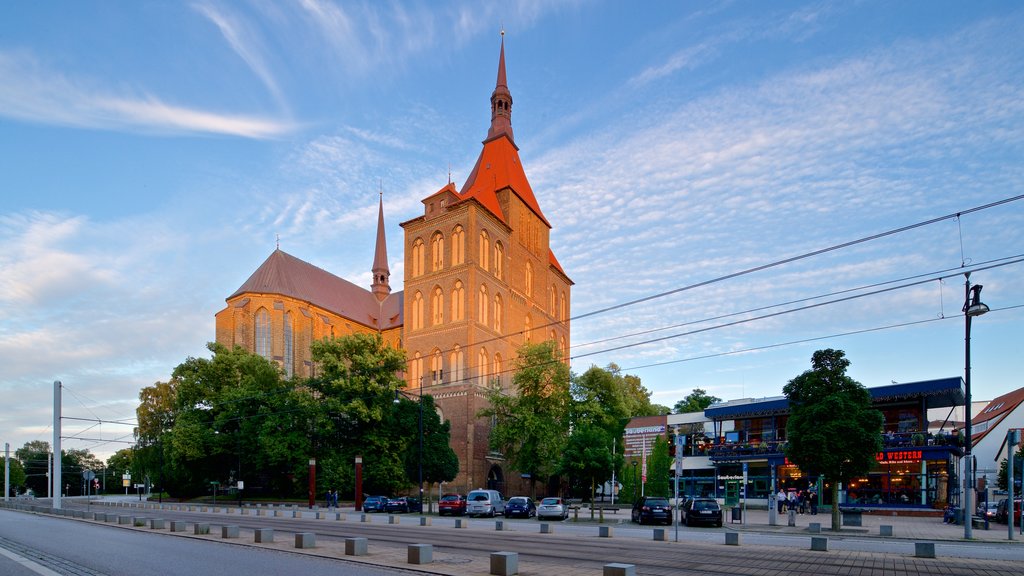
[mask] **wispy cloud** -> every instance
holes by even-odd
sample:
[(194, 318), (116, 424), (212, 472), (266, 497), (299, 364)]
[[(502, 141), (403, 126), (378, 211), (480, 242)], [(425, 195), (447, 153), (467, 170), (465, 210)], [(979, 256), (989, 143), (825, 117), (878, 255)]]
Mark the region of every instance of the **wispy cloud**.
[(0, 115), (23, 121), (64, 126), (119, 131), (179, 134), (215, 134), (260, 139), (280, 137), (297, 129), (295, 124), (270, 118), (213, 112), (171, 104), (151, 94), (115, 94), (94, 79), (76, 78), (48, 68), (31, 55), (23, 52), (0, 52)]

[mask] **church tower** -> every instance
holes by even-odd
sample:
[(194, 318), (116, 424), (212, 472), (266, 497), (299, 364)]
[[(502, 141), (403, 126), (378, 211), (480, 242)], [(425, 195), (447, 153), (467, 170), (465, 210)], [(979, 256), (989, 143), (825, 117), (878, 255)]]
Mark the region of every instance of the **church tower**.
[(386, 237), (384, 225), (383, 206), (381, 193), (379, 202), (379, 206), (375, 252), (374, 262), (371, 271), (373, 276), (373, 280), (371, 286), (371, 291), (379, 302), (383, 302), (387, 298), (391, 291), (389, 280), (390, 275), (387, 256), (386, 241)]
[(572, 283), (549, 248), (550, 224), (543, 214), (524, 171), (513, 135), (511, 119), (512, 96), (507, 83), (504, 44), (502, 37), (496, 83), (490, 98), (491, 122), (477, 162), (460, 190), (450, 183), (423, 200), (424, 214), (405, 222), (404, 344), (409, 360), (407, 386), (432, 395), (443, 418), (451, 422), (452, 445), (462, 464), (459, 476), (451, 485), (454, 489), (493, 488), (504, 491), (522, 488), (517, 474), (513, 475), (500, 455), (489, 451), (490, 422), (476, 416), (487, 404), (485, 391), (492, 385), (511, 387), (511, 371), (518, 347), (527, 342), (553, 341), (568, 358), (570, 290)]

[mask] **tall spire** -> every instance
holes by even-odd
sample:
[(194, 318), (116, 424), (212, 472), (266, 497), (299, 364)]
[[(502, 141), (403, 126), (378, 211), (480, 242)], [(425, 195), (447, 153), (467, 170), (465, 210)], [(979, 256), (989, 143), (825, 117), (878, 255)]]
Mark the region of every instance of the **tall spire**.
[(501, 30), (501, 44), (496, 85), (491, 97), (491, 109), (492, 115), (490, 128), (487, 136), (488, 140), (504, 134), (514, 143), (514, 139), (511, 122), (512, 97), (507, 85), (504, 46), (504, 30)]
[(382, 194), (382, 189), (380, 193), (375, 255), (372, 269), (373, 279), (371, 287), (371, 291), (379, 301), (383, 301), (391, 292), (389, 281), (390, 272), (389, 271), (386, 247), (386, 237), (384, 225)]

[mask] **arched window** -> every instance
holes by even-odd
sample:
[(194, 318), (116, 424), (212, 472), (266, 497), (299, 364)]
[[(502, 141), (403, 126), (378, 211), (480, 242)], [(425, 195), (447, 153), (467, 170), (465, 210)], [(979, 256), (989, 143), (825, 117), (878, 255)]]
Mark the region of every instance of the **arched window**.
[(482, 269), (489, 270), (490, 247), (489, 234), (485, 231), (481, 231), (479, 241), (479, 264)]
[(255, 319), (255, 346), (256, 354), (269, 360), (271, 357), (271, 349), (272, 337), (270, 317), (268, 312), (265, 308), (261, 308), (256, 312)]
[(444, 304), (443, 293), (440, 287), (435, 287), (432, 296), (431, 306), (432, 320), (432, 325), (439, 325), (443, 323), (443, 310)]
[(565, 337), (561, 335), (559, 342), (559, 349), (561, 353), (563, 360), (567, 358), (567, 350)]
[(465, 309), (465, 292), (464, 287), (461, 281), (456, 281), (455, 286), (452, 291), (451, 306), (451, 312), (450, 317), (452, 321), (464, 320)]
[(441, 352), (439, 349), (435, 349), (431, 359), (431, 377), (433, 385), (441, 384), (443, 380), (443, 373)]
[(425, 246), (423, 240), (417, 237), (413, 244), (411, 256), (412, 260), (411, 265), (413, 278), (423, 275), (424, 271), (424, 264)]
[(494, 274), (498, 279), (502, 279), (503, 277), (504, 248), (500, 241), (495, 241), (495, 251)]
[(556, 337), (557, 339), (557, 337), (554, 330), (549, 331), (549, 340), (552, 342), (557, 342)]
[(465, 234), (462, 225), (457, 225), (452, 232), (451, 243), (452, 250), (451, 255), (452, 265), (464, 264), (465, 242)]
[(293, 327), (292, 314), (287, 311), (284, 316), (283, 330), (284, 342), (284, 357), (283, 355), (285, 376), (288, 378), (292, 378), (294, 374), (293, 341)]
[(417, 330), (422, 329), (424, 325), (424, 299), (421, 292), (418, 291), (414, 294), (412, 306), (412, 329)]
[(528, 261), (527, 260), (525, 268), (524, 282), (525, 284), (524, 289), (527, 296), (532, 296), (533, 275), (533, 271), (532, 262)]
[(557, 294), (555, 286), (551, 285), (548, 290), (549, 302), (549, 311), (552, 316), (555, 316), (556, 312), (556, 294)]
[(559, 319), (563, 321), (563, 322), (567, 320), (567, 304), (565, 291), (561, 292), (560, 304)]
[(456, 344), (450, 355), (450, 360), (449, 364), (451, 377), (451, 382), (458, 383), (464, 376), (464, 356), (460, 346)]
[(531, 315), (527, 314), (524, 320), (524, 328), (523, 332), (524, 342), (528, 344), (531, 340), (532, 322)]
[(478, 314), (477, 321), (484, 326), (488, 325), (488, 308), (489, 304), (488, 299), (487, 289), (485, 285), (481, 285), (478, 300)]
[(489, 364), (487, 352), (485, 348), (481, 347), (478, 353), (478, 385), (485, 386), (488, 384), (488, 370)]
[(494, 298), (494, 329), (497, 333), (501, 334), (503, 327), (502, 319), (503, 317), (503, 302), (500, 294), (496, 294)]
[(444, 245), (443, 236), (439, 231), (431, 237), (431, 247), (432, 271), (440, 271), (444, 265)]
[(414, 353), (410, 368), (410, 386), (419, 386), (423, 385), (422, 378), (423, 380), (423, 360), (419, 351)]
[(492, 379), (496, 380), (499, 386), (500, 386), (503, 379), (502, 359), (500, 353), (495, 353), (493, 363)]

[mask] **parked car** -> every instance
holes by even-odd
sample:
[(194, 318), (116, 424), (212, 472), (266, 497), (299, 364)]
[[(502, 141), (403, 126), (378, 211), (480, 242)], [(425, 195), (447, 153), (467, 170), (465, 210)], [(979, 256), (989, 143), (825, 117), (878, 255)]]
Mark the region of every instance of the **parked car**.
[(667, 499), (663, 497), (657, 497), (645, 496), (637, 500), (634, 505), (632, 511), (632, 521), (640, 524), (653, 523), (663, 523), (667, 525), (671, 525), (673, 520), (672, 508)]
[(520, 497), (512, 497), (506, 502), (505, 507), (504, 514), (506, 518), (516, 517), (531, 518), (537, 514), (537, 508), (532, 498), (519, 496)]
[(388, 513), (397, 513), (420, 512), (422, 511), (422, 505), (420, 499), (413, 497), (398, 497), (400, 498), (388, 499), (385, 508)]
[(714, 525), (720, 527), (723, 525), (723, 511), (717, 500), (710, 498), (693, 498), (688, 500), (683, 504), (681, 512), (681, 518), (687, 527), (696, 524), (705, 524)]
[(460, 516), (466, 514), (467, 508), (467, 503), (466, 496), (454, 493), (443, 494), (438, 505), (438, 513), (440, 516), (449, 515)]
[[(1008, 499), (1005, 498), (999, 501), (996, 513), (995, 521), (1004, 524), (1008, 522), (1009, 512)], [(1020, 525), (1022, 500), (1014, 498), (1014, 525)]]
[(466, 511), (469, 516), (486, 516), (493, 517), (497, 515), (503, 515), (504, 511), (504, 501), (500, 493), (496, 490), (482, 489), (478, 489), (470, 492), (467, 496), (467, 507)]
[(568, 505), (562, 498), (556, 497), (549, 497), (541, 500), (536, 512), (537, 520), (542, 520), (548, 518), (557, 518), (564, 521), (568, 516)]
[(388, 500), (388, 498), (383, 496), (368, 496), (364, 501), (362, 507), (363, 512), (385, 512)]

